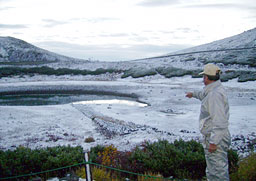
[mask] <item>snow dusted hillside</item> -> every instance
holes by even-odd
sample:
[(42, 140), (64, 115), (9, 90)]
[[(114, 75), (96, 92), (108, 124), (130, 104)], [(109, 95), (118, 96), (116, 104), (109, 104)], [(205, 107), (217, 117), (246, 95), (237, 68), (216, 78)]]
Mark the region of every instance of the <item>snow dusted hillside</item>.
[(255, 70), (256, 64), (256, 28), (231, 37), (205, 44), (165, 55), (157, 57), (149, 58), (142, 60), (138, 60), (141, 62), (145, 62), (165, 65), (170, 64), (175, 67), (187, 69), (195, 69), (201, 67), (205, 64), (210, 62), (213, 63), (219, 63), (219, 65), (225, 69), (239, 69), (244, 70), (249, 68), (249, 70)]
[(26, 62), (30, 61), (35, 62), (46, 62), (61, 61), (65, 61), (74, 60), (74, 59), (53, 53), (46, 50), (41, 49), (22, 40), (11, 37), (0, 37), (0, 62)]
[[(181, 51), (175, 52), (176, 53), (184, 53), (201, 51), (214, 50), (228, 49), (241, 48), (256, 47), (256, 28), (249, 30), (237, 35), (220, 40), (215, 41), (210, 43), (186, 49)], [(172, 55), (171, 53), (170, 55)]]
[[(189, 57), (191, 57), (200, 62), (208, 62), (210, 61), (218, 63), (223, 63), (224, 65), (228, 65), (237, 64), (252, 67), (256, 67), (256, 28), (254, 28), (238, 35), (237, 35), (210, 43), (191, 48), (175, 53), (182, 53), (206, 51), (202, 53), (195, 54)], [(218, 51), (215, 50), (220, 50)]]
[[(111, 69), (118, 70), (114, 72), (120, 72), (120, 77), (124, 74), (124, 77), (132, 76), (134, 78), (159, 74), (168, 77), (188, 75), (195, 75), (199, 69), (202, 69), (203, 65), (210, 62), (212, 63), (216, 63), (222, 68), (223, 72), (227, 71), (228, 73), (226, 80), (240, 77), (240, 81), (256, 80), (256, 28), (253, 29), (245, 32), (238, 35), (227, 38), (177, 52), (162, 56), (130, 61), (116, 62), (88, 61), (70, 58), (53, 53), (36, 47), (25, 42), (25, 41), (10, 37), (0, 37), (0, 62), (42, 62), (47, 66), (55, 69), (60, 68), (95, 70), (100, 68), (103, 69)], [(241, 77), (241, 75), (246, 73), (246, 77)], [(33, 66), (41, 66), (43, 65), (33, 64)], [(236, 72), (238, 71), (248, 71), (246, 72)], [(235, 72), (230, 72), (231, 71), (237, 71)]]
[[(230, 67), (237, 67), (238, 64), (241, 68), (248, 67), (256, 67), (256, 28), (255, 28), (237, 35), (220, 40), (176, 52), (161, 56), (143, 59), (132, 61), (127, 61), (124, 63), (116, 62), (111, 62), (112, 65), (117, 68), (124, 65), (130, 67), (129, 64), (134, 64), (138, 66), (141, 64), (142, 66), (146, 65), (150, 67), (155, 67), (171, 65), (171, 66), (180, 68), (189, 69), (194, 69), (200, 67), (204, 64), (210, 62), (221, 63)], [(7, 61), (68, 61), (72, 62), (76, 64), (80, 64), (81, 60), (76, 59), (60, 55), (41, 49), (22, 40), (17, 39), (12, 37), (0, 37), (0, 62)], [(97, 67), (102, 67), (101, 63), (108, 67), (109, 62), (91, 62)], [(67, 62), (62, 63), (60, 62), (59, 66), (63, 67)]]
[[(0, 37), (0, 60), (2, 67), (8, 66), (9, 70), (1, 69), (3, 75), (8, 77), (11, 71), (16, 75), (20, 75), (33, 74), (59, 75), (60, 70), (63, 76), (63, 69), (68, 74), (74, 74), (74, 71), (79, 70), (83, 70), (88, 72), (95, 71), (90, 74), (103, 74), (110, 79), (117, 78), (125, 78), (130, 76), (134, 78), (144, 77), (148, 76), (161, 75), (167, 78), (174, 77), (178, 77), (186, 75), (192, 75), (193, 77), (197, 77), (199, 71), (201, 71), (204, 64), (211, 63), (217, 63), (221, 68), (223, 72), (222, 81), (226, 81), (237, 78), (239, 82), (253, 81), (256, 80), (256, 28), (235, 36), (203, 45), (166, 55), (162, 56), (130, 61), (114, 62), (92, 61), (87, 61), (65, 57), (36, 47), (21, 40), (10, 37)], [(35, 70), (24, 70), (24, 67), (41, 67), (46, 65), (46, 70), (50, 68), (51, 73), (47, 70), (33, 71)], [(23, 70), (17, 70), (16, 65), (22, 65)], [(9, 63), (17, 62), (13, 66)], [(85, 72), (76, 74), (85, 75)]]

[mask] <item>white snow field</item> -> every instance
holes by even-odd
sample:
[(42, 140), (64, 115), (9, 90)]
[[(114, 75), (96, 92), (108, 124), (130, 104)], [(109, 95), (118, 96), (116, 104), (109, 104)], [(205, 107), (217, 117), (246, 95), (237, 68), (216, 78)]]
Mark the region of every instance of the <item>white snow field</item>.
[[(194, 79), (189, 76), (168, 79), (158, 75), (135, 79), (131, 78), (99, 81), (94, 81), (82, 80), (72, 76), (55, 78), (49, 77), (36, 76), (29, 78), (6, 78), (0, 80), (0, 91), (48, 90), (55, 89), (103, 90), (114, 94), (119, 93), (138, 97), (125, 100), (110, 99), (111, 101), (83, 101), (57, 105), (26, 106), (0, 106), (0, 149), (4, 150), (9, 149), (14, 149), (20, 146), (29, 147), (34, 149), (44, 147), (61, 145), (82, 146), (84, 150), (88, 150), (92, 147), (98, 145), (108, 145), (112, 144), (120, 150), (129, 150), (146, 140), (151, 141), (156, 141), (160, 139), (166, 139), (171, 142), (181, 138), (185, 140), (195, 139), (200, 141), (200, 135), (198, 125), (198, 120), (200, 108), (200, 101), (186, 98), (185, 93), (189, 91), (198, 90), (202, 89), (204, 85), (201, 78)], [(230, 104), (230, 131), (232, 135), (232, 148), (236, 149), (242, 155), (246, 154), (250, 151), (250, 147), (256, 138), (256, 123), (255, 119), (256, 101), (256, 81), (251, 82), (239, 83), (234, 78), (233, 80), (223, 83), (227, 90)], [(88, 143), (84, 140), (89, 137), (93, 137), (96, 142)]]

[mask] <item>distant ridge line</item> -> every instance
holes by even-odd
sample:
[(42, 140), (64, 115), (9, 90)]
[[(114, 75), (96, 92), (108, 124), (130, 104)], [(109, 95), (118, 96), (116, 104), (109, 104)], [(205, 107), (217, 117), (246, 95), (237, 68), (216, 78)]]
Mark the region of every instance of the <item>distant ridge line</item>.
[(222, 49), (212, 50), (198, 51), (183, 53), (176, 54), (166, 55), (153, 57), (138, 59), (134, 60), (136, 61), (141, 60), (145, 60), (159, 58), (164, 58), (176, 56), (187, 55), (199, 53), (213, 52), (228, 51), (242, 50), (249, 49), (256, 49), (256, 47), (247, 47), (245, 48), (236, 48)]

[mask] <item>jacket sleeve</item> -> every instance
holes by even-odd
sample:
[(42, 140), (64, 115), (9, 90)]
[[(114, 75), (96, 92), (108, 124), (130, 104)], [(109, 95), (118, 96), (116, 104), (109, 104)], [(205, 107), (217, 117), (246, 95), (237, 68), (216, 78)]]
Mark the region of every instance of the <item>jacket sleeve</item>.
[(209, 107), (208, 107), (211, 120), (212, 120), (212, 128), (210, 132), (210, 138), (209, 142), (212, 144), (218, 145), (223, 136), (225, 132), (228, 127), (228, 119), (225, 112), (225, 100), (222, 94), (218, 93), (210, 93), (208, 101), (209, 101), (208, 103)]
[(204, 97), (205, 97), (204, 92), (205, 91), (194, 91), (192, 94), (193, 97), (200, 100), (201, 102)]

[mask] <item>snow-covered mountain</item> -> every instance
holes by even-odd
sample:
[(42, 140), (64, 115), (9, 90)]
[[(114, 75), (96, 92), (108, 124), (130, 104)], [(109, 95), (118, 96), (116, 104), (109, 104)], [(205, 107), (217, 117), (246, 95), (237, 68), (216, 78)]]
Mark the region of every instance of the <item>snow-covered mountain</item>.
[(252, 67), (256, 67), (256, 28), (254, 28), (243, 33), (230, 37), (220, 40), (216, 41), (206, 44), (187, 49), (175, 53), (181, 53), (198, 52), (200, 53), (190, 54), (191, 59), (193, 58), (198, 60), (202, 62), (213, 61), (222, 63), (226, 65), (231, 64), (235, 64), (248, 65)]
[(176, 53), (182, 53), (193, 52), (202, 51), (215, 50), (230, 49), (241, 48), (256, 47), (256, 28), (249, 30), (237, 35), (220, 40), (215, 41), (210, 43), (186, 49), (181, 51), (175, 52)]
[[(42, 66), (41, 63), (55, 70), (54, 70), (53, 74), (57, 74), (58, 68), (72, 69), (71, 74), (74, 69), (94, 71), (101, 70), (95, 73), (105, 74), (112, 72), (119, 77), (125, 78), (130, 76), (134, 78), (156, 75), (158, 74), (166, 77), (167, 78), (178, 76), (190, 75), (195, 76), (201, 71), (204, 64), (211, 63), (217, 63), (221, 68), (224, 73), (223, 79), (221, 80), (226, 81), (235, 78), (242, 82), (256, 80), (256, 28), (252, 29), (237, 35), (210, 43), (194, 47), (162, 56), (155, 57), (121, 62), (114, 62), (88, 61), (71, 58), (56, 54), (36, 47), (22, 40), (10, 37), (0, 37), (0, 62), (41, 62), (31, 65), (34, 66)], [(24, 66), (31, 66), (29, 65), (23, 65)]]
[(74, 58), (72, 58), (56, 54), (43, 49), (37, 47), (22, 40), (16, 38), (10, 37), (0, 37), (0, 62), (25, 62), (29, 61), (38, 62), (46, 62), (61, 61), (65, 61), (74, 60)]
[(210, 43), (194, 47), (169, 54), (161, 56), (137, 60), (135, 61), (137, 66), (131, 70), (129, 75), (135, 77), (139, 72), (144, 72), (149, 75), (160, 74), (166, 77), (180, 76), (187, 75), (192, 75), (196, 76), (198, 72), (205, 64), (210, 63), (214, 63), (218, 64), (221, 68), (223, 73), (222, 80), (226, 81), (237, 77), (239, 82), (256, 80), (256, 28), (254, 28), (238, 35), (237, 35)]
[[(163, 60), (170, 62), (194, 62), (195, 64), (202, 63), (206, 63), (210, 61), (214, 61), (217, 63), (222, 63), (225, 65), (232, 64), (249, 65), (255, 67), (256, 65), (256, 28), (255, 28), (237, 35), (220, 40), (186, 49), (161, 56), (143, 59), (137, 61), (145, 62), (144, 59), (148, 63), (156, 63), (156, 60)], [(0, 61), (50, 61), (75, 60), (74, 58), (63, 56), (37, 47), (22, 40), (16, 38), (10, 37), (0, 37)], [(175, 66), (175, 63), (172, 65)]]
[(151, 61), (155, 62), (157, 60), (165, 61), (174, 65), (179, 65), (184, 68), (194, 67), (198, 64), (200, 66), (209, 62), (217, 63), (221, 63), (225, 65), (246, 65), (250, 67), (256, 67), (256, 28), (249, 30), (237, 35), (220, 40), (194, 47), (175, 52), (166, 55), (145, 59), (151, 62)]
[[(189, 69), (201, 66), (209, 62), (221, 63), (225, 65), (246, 65), (250, 67), (256, 67), (256, 28), (255, 28), (237, 35), (220, 40), (194, 47), (171, 53), (166, 55), (138, 60), (129, 62), (136, 64), (139, 62), (146, 64), (153, 67), (161, 65), (171, 64), (172, 66), (181, 68), (189, 68)], [(0, 62), (27, 61), (42, 61), (46, 62), (59, 61), (71, 61), (78, 60), (73, 58), (60, 55), (48, 51), (37, 47), (26, 42), (22, 40), (11, 37), (0, 37)]]

